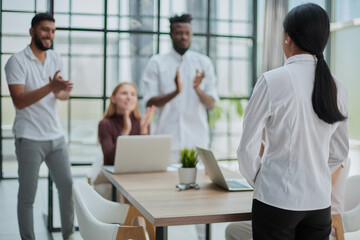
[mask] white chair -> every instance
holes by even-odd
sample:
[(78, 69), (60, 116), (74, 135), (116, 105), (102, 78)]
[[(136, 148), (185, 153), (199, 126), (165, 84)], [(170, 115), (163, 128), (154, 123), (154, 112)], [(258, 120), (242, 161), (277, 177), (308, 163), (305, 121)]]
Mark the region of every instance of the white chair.
[[(73, 186), (73, 191), (76, 215), (78, 220), (80, 233), (83, 239), (90, 240), (123, 240), (127, 239), (144, 240), (147, 238), (144, 226), (129, 226), (134, 221), (134, 217), (136, 218), (131, 210), (133, 207), (127, 204), (108, 201), (100, 196), (88, 183), (77, 180)], [(141, 221), (145, 224), (144, 220)]]
[(360, 230), (360, 193), (359, 189), (360, 183), (360, 175), (358, 175), (349, 177), (346, 181), (345, 192), (345, 199), (344, 212), (337, 214), (333, 214), (332, 217), (333, 224), (332, 224), (335, 229), (336, 235), (336, 240), (353, 239), (360, 239), (360, 233), (355, 233), (355, 235), (352, 233)]

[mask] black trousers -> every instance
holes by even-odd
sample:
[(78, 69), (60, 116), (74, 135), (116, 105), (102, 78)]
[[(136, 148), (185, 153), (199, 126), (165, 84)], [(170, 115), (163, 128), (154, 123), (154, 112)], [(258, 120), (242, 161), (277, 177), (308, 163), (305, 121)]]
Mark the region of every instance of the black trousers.
[(252, 218), (253, 240), (328, 240), (331, 230), (331, 212), (330, 207), (324, 209), (309, 211), (296, 211), (286, 210), (274, 207), (254, 199), (252, 209)]

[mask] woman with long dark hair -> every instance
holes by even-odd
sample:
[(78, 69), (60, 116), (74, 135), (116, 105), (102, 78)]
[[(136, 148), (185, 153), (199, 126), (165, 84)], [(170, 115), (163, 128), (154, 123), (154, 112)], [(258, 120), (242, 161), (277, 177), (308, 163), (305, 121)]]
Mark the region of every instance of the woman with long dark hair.
[[(324, 59), (323, 52), (329, 37), (329, 19), (327, 13), (318, 5), (309, 3), (298, 6), (291, 10), (284, 19), (283, 49), (287, 59), (283, 67), (264, 73), (257, 82), (245, 113), (242, 138), (238, 150), (239, 167), (241, 172), (254, 187), (254, 197), (252, 210), (253, 232), (253, 240), (268, 239), (285, 240), (289, 239), (314, 240), (328, 240), (331, 229), (330, 200), (331, 190), (331, 174), (338, 169), (347, 156), (349, 147), (348, 134), (348, 120), (347, 94), (343, 83), (332, 75)], [(259, 157), (263, 128), (266, 132), (266, 146), (263, 156)]]

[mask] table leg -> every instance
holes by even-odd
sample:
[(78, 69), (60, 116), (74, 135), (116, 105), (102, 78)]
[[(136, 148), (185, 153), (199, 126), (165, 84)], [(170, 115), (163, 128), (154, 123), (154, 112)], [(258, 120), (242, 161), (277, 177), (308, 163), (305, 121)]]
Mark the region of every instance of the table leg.
[(166, 240), (168, 239), (167, 232), (167, 227), (165, 226), (163, 227), (156, 227), (156, 240)]
[(53, 185), (52, 180), (49, 172), (48, 179), (48, 214), (47, 225), (49, 232), (52, 232), (53, 230)]
[(112, 201), (117, 202), (117, 191), (116, 187), (112, 184)]
[(211, 238), (211, 225), (210, 224), (206, 224), (206, 229), (205, 236), (206, 240), (210, 240)]

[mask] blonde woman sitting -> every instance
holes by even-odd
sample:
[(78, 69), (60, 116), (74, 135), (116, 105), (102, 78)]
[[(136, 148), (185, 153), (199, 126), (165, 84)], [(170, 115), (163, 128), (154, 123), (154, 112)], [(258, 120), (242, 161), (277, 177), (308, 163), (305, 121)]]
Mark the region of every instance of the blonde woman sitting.
[[(155, 106), (148, 107), (143, 117), (141, 117), (138, 105), (137, 89), (134, 83), (124, 82), (117, 85), (113, 91), (108, 109), (106, 111), (103, 118), (99, 123), (98, 130), (98, 135), (103, 154), (103, 165), (113, 165), (114, 163), (115, 152), (117, 137), (121, 135), (146, 135), (150, 133), (150, 122), (156, 110)], [(99, 194), (108, 199), (111, 199), (111, 186), (109, 182), (101, 173), (101, 163), (99, 168), (97, 166), (97, 174), (90, 180)]]

